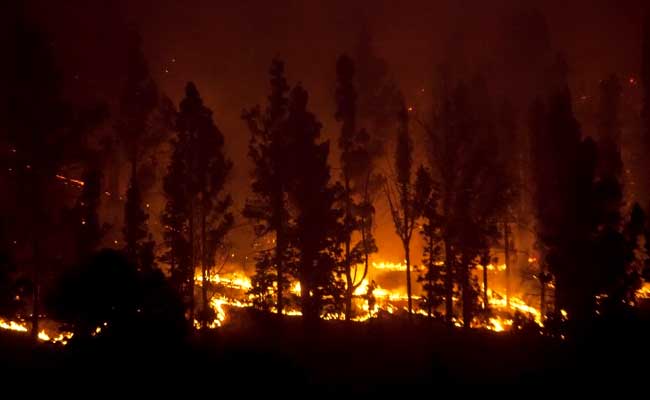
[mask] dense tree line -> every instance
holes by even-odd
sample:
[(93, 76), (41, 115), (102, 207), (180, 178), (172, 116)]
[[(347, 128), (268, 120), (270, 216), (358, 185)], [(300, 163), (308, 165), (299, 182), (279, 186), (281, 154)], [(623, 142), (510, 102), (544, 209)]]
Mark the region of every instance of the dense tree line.
[[(332, 85), (336, 146), (326, 139), (319, 116), (310, 108), (309, 93), (300, 83), (289, 83), (283, 60), (273, 59), (268, 71), (269, 93), (265, 104), (242, 111), (242, 128), (250, 132), (248, 155), (252, 163), (250, 194), (240, 216), (235, 211), (228, 187), (233, 163), (225, 152), (227, 135), (220, 130), (195, 83), (188, 82), (178, 107), (161, 93), (150, 72), (138, 34), (132, 33), (125, 53), (126, 75), (115, 115), (109, 115), (109, 106), (99, 103), (80, 109), (64, 99), (62, 79), (46, 37), (21, 17), (10, 27), (16, 39), (10, 49), (9, 84), (3, 94), (2, 137), (1, 207), (0, 234), (0, 313), (31, 315), (32, 333), (38, 334), (45, 287), (52, 314), (73, 325), (76, 333), (85, 339), (108, 319), (115, 328), (142, 320), (172, 328), (190, 324), (208, 329), (216, 317), (211, 304), (214, 288), (211, 282), (236, 219), (248, 220), (257, 238), (273, 245), (256, 251), (251, 293), (255, 308), (282, 316), (289, 307), (300, 306), (304, 321), (312, 325), (324, 317), (352, 320), (362, 312), (355, 305), (355, 294), (367, 278), (373, 254), (379, 251), (374, 235), (377, 203), (386, 202), (404, 255), (408, 315), (422, 307), (430, 318), (440, 318), (451, 324), (460, 319), (466, 329), (491, 316), (487, 266), (503, 251), (509, 297), (510, 269), (524, 246), (513, 238), (523, 225), (534, 233), (540, 310), (551, 321), (567, 314), (574, 328), (584, 327), (598, 314), (618, 315), (635, 302), (635, 292), (648, 277), (648, 226), (644, 211), (647, 201), (641, 195), (628, 202), (623, 171), (620, 79), (612, 74), (601, 81), (595, 132), (583, 132), (576, 116), (569, 81), (569, 67), (563, 55), (551, 58), (545, 24), (537, 14), (529, 15), (545, 68), (542, 87), (528, 81), (533, 98), (517, 111), (512, 105), (528, 101), (494, 89), (498, 79), (483, 71), (467, 75), (450, 59), (435, 72), (430, 111), (416, 113), (391, 77), (386, 63), (374, 54), (369, 35), (364, 31), (353, 57), (342, 54), (332, 66), (336, 78)], [(110, 152), (120, 152), (128, 163), (129, 175), (120, 227), (108, 223), (100, 210), (108, 195), (103, 181)], [(149, 178), (162, 184), (164, 211), (159, 215), (151, 214), (147, 200), (145, 156), (165, 145), (170, 149), (165, 176)], [(645, 145), (650, 124), (650, 24), (645, 25), (641, 79), (644, 97), (639, 122)], [(413, 257), (412, 244), (419, 234), (424, 244), (422, 264)], [(101, 142), (115, 145), (97, 145), (97, 129), (115, 121)], [(152, 224), (161, 221), (163, 241), (155, 243)], [(114, 229), (122, 232), (123, 240), (109, 243), (106, 235)], [(79, 172), (74, 192), (66, 171)], [(525, 211), (530, 211), (533, 223), (523, 223)], [(378, 166), (383, 159), (391, 160), (384, 171)], [(415, 152), (416, 144), (424, 149), (423, 159)], [(414, 304), (413, 296), (421, 292), (420, 304)], [(300, 285), (298, 296), (289, 290)]]

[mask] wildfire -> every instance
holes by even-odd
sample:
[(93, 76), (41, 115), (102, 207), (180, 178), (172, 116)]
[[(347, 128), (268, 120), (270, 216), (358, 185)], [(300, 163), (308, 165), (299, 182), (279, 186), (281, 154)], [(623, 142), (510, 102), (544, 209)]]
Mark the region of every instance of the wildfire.
[[(222, 275), (215, 273), (209, 275), (208, 280), (210, 283), (234, 289), (247, 290), (252, 289), (252, 284), (250, 278), (242, 274), (235, 272), (233, 272), (226, 275)], [(197, 283), (201, 285), (203, 281), (203, 277), (201, 273), (197, 272), (194, 278)]]
[(638, 299), (650, 299), (650, 282), (646, 282), (636, 293), (637, 300)]
[[(37, 335), (38, 339), (45, 342), (58, 343), (66, 345), (73, 336), (73, 332), (62, 332), (55, 335), (54, 333), (49, 333), (43, 328)], [(15, 331), (16, 332), (27, 333), (29, 330), (25, 322), (18, 322), (11, 320), (6, 320), (0, 317), (0, 329)]]
[(394, 263), (382, 261), (383, 262), (372, 262), (372, 267), (378, 270), (393, 271), (406, 271), (406, 265), (401, 263)]
[(543, 326), (542, 316), (540, 310), (534, 307), (529, 305), (522, 299), (514, 296), (509, 296), (509, 301), (503, 296), (490, 289), (488, 289), (489, 304), (493, 309), (505, 311), (509, 313), (512, 313), (517, 311), (532, 316), (538, 325)]

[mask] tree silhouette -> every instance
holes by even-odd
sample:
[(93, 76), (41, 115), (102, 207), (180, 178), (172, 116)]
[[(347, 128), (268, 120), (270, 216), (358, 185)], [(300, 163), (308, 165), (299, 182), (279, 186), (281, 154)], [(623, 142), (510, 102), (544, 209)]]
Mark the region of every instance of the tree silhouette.
[[(284, 62), (274, 59), (269, 70), (271, 90), (266, 109), (263, 113), (258, 106), (244, 111), (242, 116), (252, 134), (249, 145), (249, 156), (254, 164), (252, 190), (254, 195), (248, 199), (243, 214), (255, 223), (255, 232), (258, 237), (263, 238), (270, 234), (275, 235), (273, 255), (269, 256), (268, 252), (262, 252), (256, 262), (256, 273), (253, 279), (252, 293), (259, 299), (263, 299), (275, 287), (276, 296), (275, 307), (278, 314), (282, 314), (285, 304), (285, 291), (288, 287), (288, 259), (289, 243), (288, 239), (289, 215), (287, 200), (287, 187), (289, 179), (289, 173), (286, 157), (288, 136), (285, 131), (288, 108), (287, 93), (289, 89), (284, 74)], [(259, 304), (264, 304), (269, 305), (265, 299)]]
[(101, 242), (109, 227), (105, 224), (101, 224), (98, 209), (100, 204), (102, 191), (102, 172), (96, 167), (89, 165), (83, 175), (83, 179), (84, 184), (74, 211), (76, 228), (76, 241), (78, 248), (78, 258), (80, 260), (88, 256), (96, 250)]
[(96, 335), (128, 335), (131, 339), (140, 335), (148, 340), (152, 340), (151, 334), (168, 336), (183, 332), (184, 326), (181, 306), (171, 290), (167, 290), (167, 283), (161, 273), (139, 272), (135, 268), (122, 253), (112, 250), (102, 250), (83, 263), (68, 271), (62, 276), (56, 287), (47, 300), (48, 308), (57, 319), (73, 326), (75, 340), (87, 340)]
[[(345, 320), (350, 320), (352, 313), (352, 298), (354, 291), (364, 280), (368, 271), (368, 254), (377, 250), (369, 228), (374, 210), (370, 201), (369, 194), (372, 176), (372, 162), (371, 155), (368, 149), (369, 143), (369, 135), (363, 130), (357, 130), (356, 103), (357, 96), (354, 86), (355, 71), (353, 61), (346, 55), (341, 55), (337, 62), (336, 119), (342, 123), (338, 144), (341, 151), (341, 177), (343, 181), (342, 208), (344, 215), (342, 232), (344, 245), (343, 264), (346, 280), (345, 307)], [(364, 267), (361, 276), (357, 281), (358, 265), (363, 263)], [(353, 245), (353, 236), (358, 232), (361, 237), (357, 243)]]
[(40, 294), (44, 266), (50, 265), (60, 251), (52, 246), (52, 240), (57, 237), (56, 224), (63, 209), (63, 196), (56, 177), (64, 166), (79, 160), (84, 146), (84, 137), (105, 118), (105, 108), (99, 104), (79, 109), (74, 107), (64, 99), (62, 75), (55, 64), (49, 39), (28, 23), (20, 5), (16, 17), (11, 22), (9, 28), (8, 86), (3, 89), (7, 99), (6, 116), (6, 142), (11, 153), (7, 161), (9, 190), (14, 193), (12, 233), (20, 247), (15, 250), (29, 254), (30, 261), (21, 263), (25, 268), (24, 274), (30, 278), (32, 289), (32, 334), (35, 339), (39, 331)]
[[(453, 302), (455, 283), (462, 294), (463, 316), (465, 327), (469, 327), (477, 306), (479, 289), (477, 281), (472, 273), (478, 264), (487, 265), (492, 259), (491, 250), (497, 243), (499, 237), (498, 222), (503, 219), (514, 197), (513, 181), (507, 169), (507, 148), (503, 143), (503, 139), (494, 130), (503, 128), (497, 124), (484, 80), (478, 76), (469, 87), (462, 82), (453, 83), (448, 68), (443, 65), (439, 71), (439, 80), (433, 112), (430, 122), (415, 118), (425, 131), (430, 156), (431, 173), (439, 191), (439, 233), (441, 252), (444, 258), (445, 314), (447, 323), (451, 324), (453, 316)], [(487, 270), (483, 269), (483, 302), (486, 310), (490, 302), (487, 296)]]
[(144, 241), (148, 238), (148, 232), (147, 223), (149, 215), (143, 210), (142, 199), (136, 175), (132, 175), (130, 184), (126, 196), (126, 200), (124, 208), (124, 225), (123, 232), (125, 243), (125, 250), (130, 262), (141, 268), (138, 261), (144, 245)]
[(593, 200), (597, 149), (595, 143), (589, 138), (582, 141), (580, 127), (573, 113), (571, 95), (566, 81), (567, 67), (564, 59), (559, 56), (554, 70), (549, 77), (550, 94), (546, 103), (538, 100), (534, 106), (531, 120), (533, 176), (537, 185), (535, 195), (537, 223), (537, 229), (543, 261), (547, 265), (555, 280), (555, 312), (558, 316), (561, 309), (566, 310), (573, 321), (578, 325), (591, 315), (594, 291), (593, 274), (586, 270), (589, 260), (590, 239), (597, 225)]
[(142, 156), (152, 137), (157, 135), (152, 126), (153, 115), (159, 103), (159, 94), (157, 86), (150, 75), (147, 63), (141, 48), (141, 39), (135, 31), (130, 31), (127, 53), (127, 75), (120, 101), (120, 117), (116, 127), (116, 133), (130, 165), (130, 178), (124, 208), (124, 226), (123, 231), (125, 242), (125, 249), (130, 262), (141, 268), (145, 267), (141, 262), (145, 250), (150, 248), (151, 244), (144, 244), (153, 241), (148, 231), (147, 224), (149, 216), (143, 209), (143, 191), (138, 170)]
[(396, 174), (394, 190), (387, 185), (386, 192), (396, 232), (403, 245), (406, 267), (406, 275), (408, 306), (408, 311), (411, 316), (413, 310), (412, 303), (410, 245), (412, 234), (421, 211), (415, 205), (415, 186), (412, 175), (413, 155), (413, 145), (409, 130), (409, 122), (408, 111), (403, 103), (399, 116), (399, 125), (397, 133), (397, 142), (394, 162)]
[(321, 125), (313, 114), (307, 110), (308, 94), (299, 84), (291, 90), (289, 105), (289, 113), (286, 123), (286, 131), (290, 138), (290, 171), (293, 171), (288, 190), (289, 197), (295, 209), (295, 225), (292, 229), (292, 241), (297, 253), (296, 268), (301, 290), (301, 303), (303, 318), (309, 325), (317, 320), (325, 304), (325, 296), (332, 298), (335, 306), (343, 291), (335, 273), (340, 250), (340, 211), (335, 208), (337, 189), (329, 185), (330, 169), (327, 162), (329, 151), (329, 142), (317, 143), (320, 136)]
[(643, 219), (642, 210), (634, 208), (627, 227), (622, 226), (621, 210), (623, 205), (623, 191), (621, 180), (623, 165), (620, 149), (620, 130), (619, 109), (621, 89), (617, 76), (612, 75), (600, 83), (601, 92), (598, 117), (598, 160), (594, 190), (594, 208), (597, 230), (594, 246), (595, 262), (594, 294), (606, 295), (606, 304), (600, 304), (608, 311), (620, 310), (622, 305), (634, 300), (634, 291), (641, 279), (641, 264), (634, 253), (638, 250), (638, 240), (641, 233), (637, 227)]
[[(650, 148), (650, 12), (647, 12), (643, 21), (642, 42), (641, 54), (642, 58), (640, 77), (642, 93), (641, 126), (641, 141), (644, 151), (643, 155), (644, 159), (643, 166), (646, 171), (649, 165), (647, 156), (645, 156)], [(642, 185), (642, 201), (646, 204), (650, 199), (648, 191), (643, 189), (646, 185)]]
[(157, 86), (150, 75), (148, 66), (141, 47), (141, 37), (134, 31), (130, 31), (127, 53), (127, 73), (123, 91), (120, 100), (120, 117), (116, 127), (118, 139), (124, 150), (128, 161), (131, 167), (131, 183), (133, 183), (139, 163), (148, 143), (155, 134), (151, 124), (152, 117), (159, 103), (159, 94)]
[(423, 223), (420, 232), (424, 240), (423, 259), (424, 273), (417, 277), (422, 286), (424, 291), (422, 298), (422, 305), (427, 311), (429, 317), (433, 316), (439, 306), (443, 304), (445, 299), (445, 279), (444, 258), (442, 252), (442, 219), (438, 209), (440, 198), (440, 193), (438, 185), (433, 179), (429, 171), (422, 166), (417, 170), (416, 181), (416, 205), (422, 212)]
[[(193, 269), (197, 262), (201, 265), (202, 285), (202, 306), (200, 320), (203, 326), (213, 319), (208, 296), (208, 284), (211, 270), (214, 266), (216, 251), (222, 246), (226, 235), (233, 225), (234, 217), (229, 210), (232, 204), (231, 196), (225, 193), (224, 186), (233, 164), (223, 155), (224, 139), (223, 135), (213, 122), (212, 111), (205, 107), (196, 86), (191, 82), (186, 85), (185, 96), (180, 104), (176, 128), (178, 132), (178, 148), (182, 149), (182, 161), (187, 169), (187, 208), (189, 236), (190, 262)], [(193, 301), (190, 310), (193, 315)]]
[(355, 74), (358, 91), (357, 112), (360, 125), (366, 127), (370, 135), (369, 148), (371, 154), (385, 154), (390, 134), (398, 122), (396, 115), (400, 111), (401, 95), (394, 81), (390, 75), (386, 61), (379, 57), (375, 52), (371, 35), (367, 27), (363, 27), (360, 32), (354, 55), (357, 73)]
[(191, 258), (188, 236), (189, 226), (188, 190), (186, 178), (188, 174), (187, 166), (185, 162), (185, 149), (186, 141), (181, 142), (178, 137), (171, 140), (172, 152), (171, 158), (163, 184), (163, 189), (166, 201), (164, 210), (160, 217), (164, 228), (163, 235), (166, 250), (162, 258), (170, 267), (170, 277), (172, 286), (187, 303), (193, 294), (194, 268)]

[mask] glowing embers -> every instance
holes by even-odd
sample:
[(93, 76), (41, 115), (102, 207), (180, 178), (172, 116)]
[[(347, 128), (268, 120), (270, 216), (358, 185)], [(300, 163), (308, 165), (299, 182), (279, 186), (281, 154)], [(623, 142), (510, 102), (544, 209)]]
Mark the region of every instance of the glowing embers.
[(78, 187), (83, 187), (85, 184), (85, 182), (80, 180), (69, 178), (62, 175), (56, 175), (56, 178), (60, 180)]

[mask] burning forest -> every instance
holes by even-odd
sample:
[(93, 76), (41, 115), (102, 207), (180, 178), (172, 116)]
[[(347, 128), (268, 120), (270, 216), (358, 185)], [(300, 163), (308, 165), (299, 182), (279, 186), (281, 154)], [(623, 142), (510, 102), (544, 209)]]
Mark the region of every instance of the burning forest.
[(397, 382), (574, 382), (575, 372), (611, 379), (647, 374), (647, 367), (630, 371), (629, 360), (644, 359), (650, 323), (650, 139), (650, 9), (642, 2), (579, 1), (566, 7), (557, 1), (503, 2), (499, 5), (417, 1), (410, 10), (387, 2), (281, 3), (274, 9), (262, 2), (228, 6), (208, 1), (87, 3), (75, 0), (65, 5), (28, 1), (8, 4), (2, 23), (10, 29), (4, 39), (0, 123), (0, 358), (5, 365), (30, 368), (112, 364), (169, 369), (200, 365), (202, 373), (229, 378), (242, 368), (276, 378), (293, 374), (307, 382), (357, 384), (364, 388), (386, 380)]

